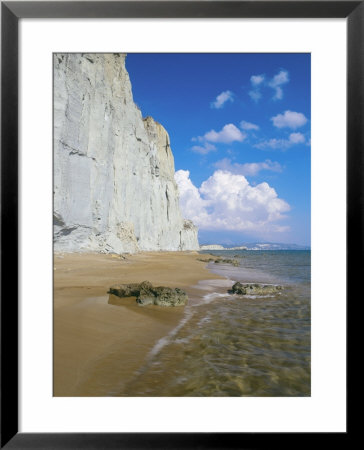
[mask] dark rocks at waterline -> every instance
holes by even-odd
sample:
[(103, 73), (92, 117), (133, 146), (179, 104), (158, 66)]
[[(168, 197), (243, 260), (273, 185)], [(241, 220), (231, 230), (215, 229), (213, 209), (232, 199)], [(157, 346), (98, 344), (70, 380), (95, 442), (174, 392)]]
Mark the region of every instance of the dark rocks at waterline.
[(188, 299), (187, 294), (182, 290), (178, 288), (173, 289), (168, 287), (156, 287), (151, 290), (147, 293), (143, 293), (136, 299), (137, 303), (141, 305), (145, 305), (152, 304), (162, 306), (182, 306), (186, 304)]
[(232, 294), (245, 295), (270, 295), (279, 293), (283, 289), (282, 286), (276, 285), (251, 284), (243, 284), (237, 281), (228, 292)]
[(230, 264), (237, 267), (238, 266), (240, 265), (238, 260), (234, 259), (213, 258), (212, 258), (211, 257), (209, 258), (197, 258), (197, 260), (203, 262), (208, 263), (213, 262), (219, 264)]
[[(167, 307), (183, 306), (187, 303), (188, 297), (185, 291), (178, 288), (162, 287), (164, 286), (154, 287), (148, 280), (141, 283), (121, 284), (110, 287), (108, 293), (121, 298), (135, 298), (137, 303), (142, 306), (149, 305), (155, 305)], [(109, 303), (115, 304), (115, 302), (109, 300)]]
[(205, 263), (214, 262), (217, 260), (215, 258), (211, 258), (211, 257), (209, 258), (197, 258), (197, 261), (200, 261)]
[(216, 262), (214, 263), (226, 264), (230, 264), (236, 267), (238, 267), (240, 265), (238, 260), (234, 259), (219, 259), (214, 261)]
[(148, 293), (153, 287), (151, 283), (147, 281), (140, 283), (135, 283), (115, 285), (110, 287), (108, 293), (116, 296), (121, 298), (128, 297), (139, 297), (141, 294)]

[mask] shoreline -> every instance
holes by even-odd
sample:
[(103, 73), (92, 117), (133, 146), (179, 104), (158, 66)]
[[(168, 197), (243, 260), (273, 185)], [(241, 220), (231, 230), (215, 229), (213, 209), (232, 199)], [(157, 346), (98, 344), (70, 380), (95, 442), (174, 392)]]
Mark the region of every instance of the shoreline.
[(126, 302), (121, 305), (109, 304), (107, 291), (111, 285), (118, 283), (135, 283), (147, 280), (156, 286), (160, 285), (184, 289), (189, 297), (189, 303), (199, 301), (208, 292), (202, 281), (216, 280), (216, 287), (227, 278), (210, 271), (206, 263), (198, 260), (200, 253), (196, 252), (146, 252), (121, 256), (110, 254), (82, 253), (54, 253), (54, 396), (112, 396), (133, 379), (133, 375), (142, 367), (147, 357), (159, 341), (170, 334), (183, 320), (185, 313), (185, 307), (168, 308), (155, 306), (138, 306), (135, 301)]

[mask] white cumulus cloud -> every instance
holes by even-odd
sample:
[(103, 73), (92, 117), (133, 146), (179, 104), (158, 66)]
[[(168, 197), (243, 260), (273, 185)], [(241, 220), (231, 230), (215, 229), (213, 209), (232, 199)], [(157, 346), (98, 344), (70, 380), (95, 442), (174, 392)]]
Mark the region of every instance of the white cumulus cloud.
[(206, 203), (201, 197), (198, 188), (194, 185), (190, 179), (190, 172), (187, 170), (180, 170), (175, 173), (175, 179), (178, 185), (180, 196), (180, 206), (183, 213), (184, 218), (187, 218), (193, 221), (195, 224), (199, 223), (207, 218)]
[(250, 81), (253, 88), (253, 89), (248, 92), (248, 94), (251, 98), (251, 99), (257, 103), (262, 97), (262, 92), (261, 94), (260, 86), (264, 83), (265, 79), (265, 75), (263, 74), (259, 74), (261, 75), (253, 75), (250, 77)]
[(221, 93), (216, 97), (215, 101), (211, 103), (211, 107), (217, 109), (219, 109), (223, 107), (225, 103), (229, 101), (232, 102), (234, 101), (233, 94), (231, 91), (228, 90)]
[(256, 89), (249, 91), (248, 94), (251, 98), (253, 101), (257, 102), (262, 98), (262, 94), (260, 90), (259, 89)]
[(262, 162), (254, 163), (246, 163), (242, 164), (238, 163), (234, 163), (228, 158), (224, 158), (218, 161), (213, 165), (218, 169), (228, 171), (234, 174), (238, 174), (246, 176), (255, 176), (261, 171), (265, 170), (275, 172), (282, 172), (282, 166), (277, 162), (273, 162), (268, 159)]
[(291, 147), (296, 144), (304, 143), (305, 141), (305, 137), (302, 133), (296, 132), (298, 133), (292, 133), (290, 134), (288, 139), (280, 139), (274, 138), (267, 140), (261, 142), (253, 146), (260, 149), (268, 149), (266, 148), (285, 150)]
[(268, 85), (275, 90), (275, 93), (273, 97), (274, 100), (278, 100), (283, 98), (283, 90), (281, 86), (289, 82), (289, 73), (285, 70), (281, 70), (278, 74), (273, 77), (269, 82)]
[(287, 71), (285, 70), (281, 70), (278, 74), (273, 77), (269, 84), (270, 84), (271, 87), (274, 87), (279, 86), (288, 82), (289, 82), (289, 75)]
[(261, 84), (265, 79), (264, 73), (259, 75), (252, 75), (250, 79), (251, 83), (253, 86), (257, 86)]
[(271, 118), (274, 126), (278, 128), (282, 128), (287, 127), (292, 129), (296, 129), (306, 124), (308, 120), (303, 113), (296, 112), (288, 110), (286, 110), (283, 114), (279, 114)]
[(180, 170), (174, 175), (180, 191), (180, 204), (184, 217), (191, 220), (202, 229), (211, 230), (224, 230), (245, 231), (249, 230), (260, 231), (280, 231), (287, 230), (286, 226), (278, 225), (274, 223), (285, 218), (285, 213), (290, 210), (290, 204), (279, 198), (274, 188), (270, 187), (268, 183), (264, 182), (252, 187), (244, 175), (234, 174), (226, 170), (216, 170), (198, 189), (191, 181), (189, 171)]
[(296, 133), (291, 133), (289, 137), (289, 141), (294, 144), (303, 143), (305, 142), (305, 138), (303, 134), (298, 132)]
[(268, 87), (274, 90), (273, 100), (279, 100), (283, 98), (283, 91), (282, 86), (290, 81), (289, 78), (289, 72), (283, 69), (270, 79), (265, 77), (263, 74), (259, 75), (252, 75), (250, 78), (252, 89), (247, 93), (252, 99), (253, 101), (258, 102), (262, 97), (262, 93), (261, 88)]
[(214, 145), (207, 142), (205, 142), (201, 145), (196, 145), (191, 148), (192, 151), (200, 154), (205, 155), (211, 152), (211, 151), (215, 151), (217, 150), (215, 146)]
[(259, 126), (257, 125), (243, 120), (243, 121), (240, 122), (240, 125), (241, 129), (246, 130), (259, 130)]
[(242, 142), (246, 138), (246, 134), (242, 133), (234, 124), (226, 124), (218, 133), (214, 130), (209, 131), (203, 136), (203, 140), (216, 143), (231, 143), (235, 141)]

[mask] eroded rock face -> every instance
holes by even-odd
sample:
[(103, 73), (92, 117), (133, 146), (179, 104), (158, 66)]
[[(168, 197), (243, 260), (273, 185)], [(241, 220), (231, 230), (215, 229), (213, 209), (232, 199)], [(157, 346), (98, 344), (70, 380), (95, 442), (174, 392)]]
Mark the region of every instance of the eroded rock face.
[(94, 251), (124, 253), (133, 253), (139, 250), (198, 250), (197, 229), (192, 223), (183, 219), (180, 211), (178, 188), (174, 179), (174, 160), (167, 131), (150, 117), (143, 119), (140, 111), (133, 101), (130, 79), (125, 66), (125, 54), (54, 54), (54, 246), (56, 251)]
[(231, 287), (230, 293), (241, 295), (271, 295), (279, 293), (282, 289), (282, 286), (276, 285), (252, 284), (244, 284), (237, 282)]
[[(160, 287), (153, 287), (151, 283), (147, 281), (141, 283), (123, 284), (111, 286), (108, 293), (121, 298), (126, 298), (135, 297), (138, 304), (143, 306), (148, 305), (156, 305), (169, 307), (182, 306), (187, 303), (188, 297), (184, 291), (178, 288)], [(116, 303), (108, 301), (110, 303)]]

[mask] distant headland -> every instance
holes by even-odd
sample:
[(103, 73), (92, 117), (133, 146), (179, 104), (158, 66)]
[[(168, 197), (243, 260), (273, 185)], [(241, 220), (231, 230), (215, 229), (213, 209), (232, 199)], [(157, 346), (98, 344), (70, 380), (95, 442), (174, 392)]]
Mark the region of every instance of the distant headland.
[(199, 247), (201, 251), (214, 250), (275, 250), (310, 250), (310, 246), (307, 246), (295, 244), (273, 243), (264, 243), (255, 242), (253, 243), (245, 243), (241, 245), (230, 246), (230, 247), (217, 244), (203, 244)]

